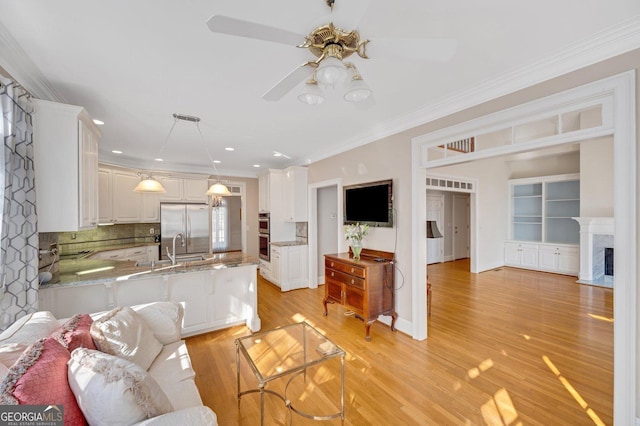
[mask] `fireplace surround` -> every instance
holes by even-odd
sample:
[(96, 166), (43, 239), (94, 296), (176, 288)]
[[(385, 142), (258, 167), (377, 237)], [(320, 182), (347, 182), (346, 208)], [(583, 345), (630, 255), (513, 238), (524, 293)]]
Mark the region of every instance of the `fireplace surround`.
[[(614, 281), (613, 276), (605, 274), (605, 263), (606, 250), (614, 247), (614, 217), (576, 217), (574, 218), (580, 225), (580, 269), (578, 282), (582, 283), (609, 287), (613, 287)], [(612, 249), (610, 255), (613, 256)]]

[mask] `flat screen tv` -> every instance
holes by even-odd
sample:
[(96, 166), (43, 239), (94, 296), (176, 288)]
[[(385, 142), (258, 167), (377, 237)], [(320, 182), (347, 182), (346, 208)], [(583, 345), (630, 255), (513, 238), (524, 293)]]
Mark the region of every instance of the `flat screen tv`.
[(354, 223), (367, 224), (373, 227), (393, 227), (393, 202), (392, 179), (386, 180), (354, 185), (344, 186), (344, 224), (356, 224)]

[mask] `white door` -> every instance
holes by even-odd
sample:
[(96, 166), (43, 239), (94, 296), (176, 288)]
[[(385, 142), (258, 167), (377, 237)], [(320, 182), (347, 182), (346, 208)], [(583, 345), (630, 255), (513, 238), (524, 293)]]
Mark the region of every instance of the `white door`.
[[(427, 221), (431, 220), (436, 222), (436, 224), (441, 233), (444, 235), (443, 219), (444, 213), (444, 195), (440, 194), (427, 194)], [(443, 262), (444, 258), (443, 242), (443, 238), (427, 238), (425, 236), (427, 247), (427, 264)]]
[(470, 234), (469, 219), (470, 215), (469, 206), (469, 195), (453, 194), (453, 256), (454, 260), (461, 259), (469, 257), (469, 238)]

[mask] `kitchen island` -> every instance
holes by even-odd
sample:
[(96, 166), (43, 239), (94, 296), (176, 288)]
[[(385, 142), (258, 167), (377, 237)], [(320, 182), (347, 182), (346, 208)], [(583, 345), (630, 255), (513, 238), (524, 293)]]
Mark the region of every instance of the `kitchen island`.
[(211, 255), (203, 260), (178, 262), (174, 265), (142, 263), (130, 261), (79, 259), (61, 261), (59, 267), (60, 271), (51, 283), (41, 285), (39, 292), (39, 309), (51, 311), (57, 318), (69, 317), (77, 313), (88, 313), (108, 310), (118, 306), (127, 306), (158, 301), (176, 301), (182, 304), (185, 310), (182, 335), (189, 336), (245, 323), (253, 331), (258, 331), (261, 327), (257, 309), (257, 271), (258, 259), (238, 252)]

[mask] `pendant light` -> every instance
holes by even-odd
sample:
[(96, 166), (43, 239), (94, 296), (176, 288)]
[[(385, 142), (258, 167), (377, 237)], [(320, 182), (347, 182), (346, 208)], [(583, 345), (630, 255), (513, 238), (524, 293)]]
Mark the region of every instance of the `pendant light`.
[(214, 204), (219, 205), (221, 201), (221, 197), (231, 195), (231, 193), (228, 188), (228, 187), (221, 183), (219, 173), (217, 169), (216, 165), (212, 158), (205, 142), (204, 137), (199, 126), (200, 119), (197, 117), (193, 117), (198, 119), (195, 121), (197, 129), (200, 135), (201, 141), (206, 152), (213, 169), (216, 176), (216, 182), (212, 185), (211, 185), (205, 195), (210, 195), (214, 197)]
[[(140, 181), (138, 185), (132, 190), (135, 192), (160, 193), (165, 193), (166, 191), (160, 182), (153, 178), (150, 171), (146, 178)], [(162, 161), (160, 157), (175, 127), (178, 118), (178, 114), (173, 114), (174, 118), (174, 121), (158, 153), (158, 158), (156, 158), (156, 161)]]
[(140, 181), (133, 191), (136, 192), (159, 193), (165, 193), (166, 191), (159, 181), (155, 180), (149, 173), (146, 178)]

